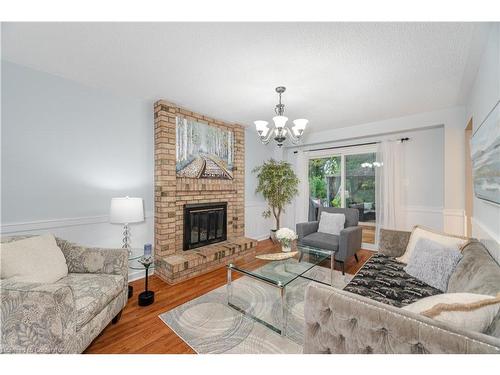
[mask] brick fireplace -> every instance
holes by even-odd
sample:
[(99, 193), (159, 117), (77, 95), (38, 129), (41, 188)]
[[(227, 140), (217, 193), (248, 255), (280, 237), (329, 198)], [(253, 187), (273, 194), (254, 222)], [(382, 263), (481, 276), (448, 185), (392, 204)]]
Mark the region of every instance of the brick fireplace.
[[(255, 253), (256, 241), (245, 237), (244, 186), (245, 171), (244, 158), (245, 147), (244, 138), (244, 129), (241, 125), (231, 124), (218, 120), (181, 108), (174, 104), (161, 100), (154, 104), (155, 140), (155, 248), (156, 274), (169, 283), (174, 284), (187, 279), (223, 266), (236, 258)], [(178, 177), (176, 173), (176, 117), (180, 117), (225, 130), (231, 130), (234, 135), (234, 158), (232, 179)], [(192, 237), (184, 233), (184, 227), (186, 223), (185, 209), (203, 207), (225, 207), (225, 240), (220, 238), (221, 233), (213, 226), (207, 227), (206, 239), (203, 227), (205, 220), (212, 220), (212, 225), (219, 225), (219, 214), (209, 214), (212, 216), (191, 216), (187, 219), (202, 221), (202, 226), (199, 221), (196, 229), (200, 233), (192, 233), (194, 245), (186, 246), (187, 239)], [(203, 246), (198, 243), (200, 239), (208, 244)]]

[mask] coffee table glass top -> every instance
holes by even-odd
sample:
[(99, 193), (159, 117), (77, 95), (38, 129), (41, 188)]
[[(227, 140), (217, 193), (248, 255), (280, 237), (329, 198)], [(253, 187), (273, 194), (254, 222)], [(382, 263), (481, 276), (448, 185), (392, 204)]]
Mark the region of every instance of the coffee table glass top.
[[(263, 281), (277, 286), (284, 287), (320, 263), (330, 258), (332, 252), (324, 249), (298, 245), (293, 247), (291, 251), (297, 251), (297, 254), (292, 258), (284, 260), (265, 260), (255, 259), (255, 261), (250, 263), (241, 261), (237, 261), (227, 266), (240, 273), (257, 278)], [(281, 252), (281, 248), (279, 250), (273, 252)]]

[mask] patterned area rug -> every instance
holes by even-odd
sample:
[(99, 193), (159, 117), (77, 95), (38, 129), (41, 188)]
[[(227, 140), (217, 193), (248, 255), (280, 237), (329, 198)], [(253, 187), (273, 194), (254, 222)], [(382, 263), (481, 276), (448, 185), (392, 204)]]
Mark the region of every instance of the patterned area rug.
[[(287, 322), (286, 329), (286, 336), (282, 336), (246, 315), (239, 312), (227, 305), (226, 287), (223, 286), (160, 315), (161, 319), (196, 352), (202, 354), (216, 353), (253, 354), (277, 353), (286, 354), (302, 353), (304, 325), (304, 299), (305, 287), (312, 281), (302, 278), (298, 278), (286, 287)], [(281, 327), (281, 307), (279, 289), (245, 276), (233, 282), (233, 292), (232, 303), (264, 321), (277, 327)], [(305, 273), (307, 277), (326, 282), (330, 282), (330, 270), (322, 267), (318, 266)], [(338, 271), (334, 271), (334, 286), (341, 289), (352, 279), (351, 275), (343, 275)], [(265, 267), (284, 267), (278, 263), (270, 263)], [(280, 273), (285, 270), (274, 268)]]

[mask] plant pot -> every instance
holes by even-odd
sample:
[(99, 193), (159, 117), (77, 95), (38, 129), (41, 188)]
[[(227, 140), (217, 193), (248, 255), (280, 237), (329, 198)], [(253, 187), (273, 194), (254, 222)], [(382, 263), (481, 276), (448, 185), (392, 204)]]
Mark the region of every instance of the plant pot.
[(277, 244), (278, 242), (276, 236), (276, 234), (277, 230), (275, 229), (271, 229), (270, 232), (270, 238), (274, 244)]
[(282, 245), (282, 252), (290, 252), (291, 250), (291, 246), (286, 246), (282, 244), (281, 247)]

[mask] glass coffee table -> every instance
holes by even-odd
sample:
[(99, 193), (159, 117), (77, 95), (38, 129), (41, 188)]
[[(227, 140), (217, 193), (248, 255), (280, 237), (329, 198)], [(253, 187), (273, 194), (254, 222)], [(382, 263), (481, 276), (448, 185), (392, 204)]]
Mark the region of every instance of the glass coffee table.
[[(255, 267), (247, 266), (248, 263), (238, 262), (227, 264), (227, 282), (226, 289), (228, 305), (234, 309), (248, 316), (267, 327), (284, 336), (286, 327), (286, 287), (296, 279), (302, 278), (322, 283), (328, 285), (332, 285), (333, 281), (334, 259), (335, 252), (318, 248), (298, 245), (293, 251), (297, 251), (297, 254), (292, 258), (284, 260), (259, 260), (259, 266)], [(281, 308), (281, 326), (278, 327), (255, 316), (249, 312), (233, 303), (233, 291), (232, 282), (233, 272), (239, 273), (274, 287), (279, 291)], [(307, 276), (306, 273), (327, 259), (330, 258), (330, 284)], [(279, 253), (282, 251), (274, 251)]]

